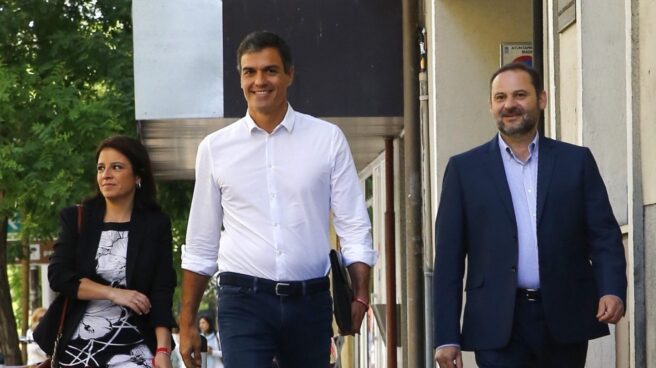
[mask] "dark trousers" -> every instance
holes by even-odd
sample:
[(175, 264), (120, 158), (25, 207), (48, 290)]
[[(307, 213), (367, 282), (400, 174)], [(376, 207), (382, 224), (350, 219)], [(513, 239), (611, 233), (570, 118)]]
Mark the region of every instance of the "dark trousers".
[(292, 296), (279, 296), (269, 293), (253, 290), (255, 288), (229, 285), (220, 285), (218, 295), (218, 320), (225, 368), (271, 368), (274, 356), (280, 368), (320, 368), (329, 366), (330, 342), (332, 335), (332, 300), (328, 290), (308, 295)]
[(585, 364), (587, 351), (587, 341), (573, 344), (565, 344), (555, 341), (549, 332), (544, 319), (544, 314), (541, 302), (518, 298), (516, 305), (511, 341), (504, 347), (499, 349), (476, 351), (475, 356), (478, 367), (484, 368), (583, 368)]

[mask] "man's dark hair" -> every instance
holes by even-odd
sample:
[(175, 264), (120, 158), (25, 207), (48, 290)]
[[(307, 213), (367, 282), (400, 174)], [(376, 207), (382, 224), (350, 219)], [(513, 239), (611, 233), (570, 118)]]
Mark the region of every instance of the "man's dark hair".
[(238, 71), (241, 71), (241, 58), (244, 54), (261, 51), (262, 49), (271, 47), (277, 49), (281, 57), (285, 72), (289, 73), (293, 65), (291, 50), (285, 41), (278, 35), (268, 31), (256, 31), (247, 35), (241, 42), (237, 50), (237, 61)]
[(529, 74), (531, 82), (535, 89), (538, 95), (543, 89), (542, 78), (537, 70), (523, 63), (515, 62), (517, 63), (513, 63), (507, 64), (498, 69), (491, 77), (489, 83), (491, 92), (491, 88), (493, 80), (500, 74), (507, 71), (523, 71)]

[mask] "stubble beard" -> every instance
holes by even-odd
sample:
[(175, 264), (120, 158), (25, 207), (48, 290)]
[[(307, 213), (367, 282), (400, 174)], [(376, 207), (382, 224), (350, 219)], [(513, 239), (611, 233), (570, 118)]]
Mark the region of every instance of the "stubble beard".
[(508, 125), (504, 124), (503, 119), (507, 113), (500, 116), (497, 120), (497, 126), (499, 131), (505, 135), (513, 137), (525, 135), (533, 131), (537, 123), (537, 119), (532, 118), (528, 113), (524, 112), (522, 115), (522, 119), (520, 124), (513, 126)]

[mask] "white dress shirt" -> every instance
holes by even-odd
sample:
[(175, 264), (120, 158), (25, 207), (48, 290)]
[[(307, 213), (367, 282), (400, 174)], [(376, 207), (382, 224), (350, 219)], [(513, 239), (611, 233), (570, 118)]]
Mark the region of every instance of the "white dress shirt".
[(333, 211), (333, 223), (341, 245), (345, 263), (363, 262), (373, 267), (377, 256), (372, 246), (370, 221), (349, 147), (341, 130), (335, 125), (295, 111), (289, 106), (284, 119), (270, 134), (258, 127), (248, 114), (236, 122), (207, 136), (199, 145), (196, 160), (196, 179), (182, 259), (182, 268), (211, 277), (217, 270), (217, 256), (219, 272), (230, 271), (278, 281), (297, 281), (325, 276), (329, 269), (329, 213)]
[(512, 199), (518, 234), (518, 249), (517, 282), (519, 288), (539, 289), (540, 285), (539, 272), (539, 263), (537, 233), (537, 184), (539, 153), (539, 134), (537, 134), (529, 145), (529, 156), (526, 161), (521, 161), (506, 143), (499, 133), (498, 140), (506, 177)]

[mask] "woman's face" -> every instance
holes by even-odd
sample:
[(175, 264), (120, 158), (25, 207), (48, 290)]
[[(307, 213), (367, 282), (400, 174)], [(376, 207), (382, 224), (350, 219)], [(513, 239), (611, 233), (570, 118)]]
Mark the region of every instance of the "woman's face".
[(199, 328), (202, 333), (206, 333), (209, 331), (210, 327), (208, 323), (205, 319), (201, 318), (199, 321)]
[(118, 151), (112, 148), (103, 148), (99, 155), (97, 165), (97, 181), (100, 191), (106, 200), (113, 201), (118, 201), (128, 199), (133, 199), (136, 188), (136, 184), (140, 179), (134, 175), (133, 169), (131, 164), (127, 157)]

